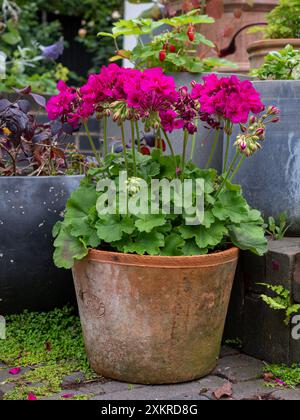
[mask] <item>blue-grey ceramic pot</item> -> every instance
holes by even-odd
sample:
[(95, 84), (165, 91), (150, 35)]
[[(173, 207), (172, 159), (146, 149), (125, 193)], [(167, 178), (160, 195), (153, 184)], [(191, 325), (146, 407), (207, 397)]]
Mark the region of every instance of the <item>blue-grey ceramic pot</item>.
[(0, 315), (18, 313), (26, 309), (31, 310), (49, 310), (75, 301), (71, 272), (57, 269), (53, 263), (53, 245), (52, 230), (54, 223), (60, 219), (65, 208), (66, 202), (73, 190), (78, 187), (81, 180), (81, 176), (59, 176), (57, 177), (0, 177)]
[[(289, 231), (291, 235), (300, 235), (300, 81), (254, 81), (254, 86), (261, 93), (262, 101), (267, 105), (275, 105), (281, 109), (281, 121), (268, 127), (266, 140), (263, 145), (263, 149), (247, 160), (234, 181), (242, 185), (246, 198), (252, 207), (260, 209), (265, 217), (272, 216), (276, 217), (282, 212), (286, 213), (288, 220), (292, 225)], [(231, 152), (233, 157), (234, 152), (232, 148)]]

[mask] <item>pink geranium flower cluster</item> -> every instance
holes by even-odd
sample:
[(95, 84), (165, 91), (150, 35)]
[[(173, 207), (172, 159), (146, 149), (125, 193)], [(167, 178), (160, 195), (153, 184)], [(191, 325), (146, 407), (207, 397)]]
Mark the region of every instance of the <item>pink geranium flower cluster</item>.
[(162, 111), (170, 111), (180, 95), (176, 90), (174, 79), (164, 75), (162, 69), (158, 68), (150, 69), (143, 71), (121, 68), (114, 64), (112, 64), (107, 67), (103, 67), (100, 74), (94, 74), (89, 77), (87, 84), (77, 90), (70, 88), (63, 82), (59, 82), (58, 86), (59, 94), (51, 98), (47, 105), (47, 110), (50, 120), (61, 118), (76, 128), (80, 120), (86, 120), (96, 112), (111, 108), (119, 103), (123, 103), (129, 108), (133, 110), (140, 118), (146, 118), (154, 113), (158, 113)]
[(73, 103), (77, 97), (76, 90), (67, 86), (65, 82), (61, 81), (57, 84), (57, 88), (59, 92), (58, 96), (53, 96), (48, 102), (46, 108), (48, 114), (49, 120), (55, 120), (63, 116), (66, 116), (72, 113), (73, 107)]
[(204, 78), (204, 84), (198, 84), (194, 83), (191, 95), (194, 100), (200, 101), (201, 113), (228, 120), (232, 123), (237, 124), (245, 124), (248, 120), (250, 113), (257, 114), (261, 113), (264, 109), (264, 105), (261, 101), (260, 96), (250, 81), (240, 81), (235, 75), (228, 78), (219, 78), (214, 74)]
[(259, 114), (264, 108), (258, 93), (249, 81), (241, 81), (235, 76), (219, 79), (215, 74), (205, 77), (203, 84), (192, 83), (192, 89), (185, 87), (177, 89), (173, 78), (165, 75), (161, 68), (148, 69), (143, 71), (131, 69), (125, 69), (113, 64), (103, 68), (100, 73), (91, 75), (88, 80), (87, 84), (78, 89), (70, 88), (63, 82), (59, 82), (58, 86), (59, 94), (48, 101), (47, 109), (50, 120), (60, 119), (71, 124), (73, 128), (77, 128), (81, 121), (85, 122), (96, 112), (101, 116), (113, 115), (115, 121), (121, 122), (127, 119), (141, 119), (148, 124), (148, 128), (160, 126), (167, 132), (183, 129), (193, 135), (197, 130), (198, 120), (206, 122), (209, 128), (219, 129), (222, 121), (228, 121), (232, 124), (244, 124), (248, 121), (250, 113)]
[(151, 69), (148, 69), (142, 72), (136, 70), (132, 77), (127, 78), (124, 87), (127, 96), (126, 100), (129, 107), (138, 111), (142, 118), (147, 117), (152, 113), (171, 110), (172, 106), (176, 103), (179, 97), (176, 87), (174, 78), (165, 76), (161, 68), (155, 68)]

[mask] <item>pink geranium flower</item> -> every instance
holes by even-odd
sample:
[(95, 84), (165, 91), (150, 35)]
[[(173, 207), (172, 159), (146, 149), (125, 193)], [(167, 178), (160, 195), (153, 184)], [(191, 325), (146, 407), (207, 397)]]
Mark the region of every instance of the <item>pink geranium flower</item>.
[(127, 98), (127, 103), (129, 107), (138, 111), (142, 117), (146, 117), (153, 113), (158, 113), (162, 111), (169, 111), (178, 99), (179, 95), (176, 89), (175, 82), (172, 77), (165, 76), (161, 68), (154, 68), (152, 69), (147, 69), (142, 72), (137, 72), (130, 77), (125, 79), (124, 88)]
[(21, 368), (19, 367), (15, 367), (17, 368), (13, 368), (9, 370), (9, 374), (13, 375), (17, 375), (21, 372)]
[(276, 378), (275, 381), (279, 386), (286, 387), (287, 385), (285, 382), (278, 378)]
[(182, 129), (184, 125), (184, 121), (182, 120), (178, 120), (178, 114), (174, 111), (170, 109), (168, 110), (164, 110), (160, 111), (159, 115), (161, 120), (162, 127), (163, 127), (165, 131), (170, 132), (170, 133), (177, 129)]
[(137, 70), (121, 68), (115, 64), (112, 64), (107, 67), (103, 66), (101, 72), (98, 74), (92, 74), (89, 78), (87, 84), (83, 86), (80, 90), (81, 95), (84, 103), (89, 103), (96, 109), (97, 105), (104, 103), (110, 103), (116, 101), (126, 101), (127, 95), (124, 90), (124, 83), (139, 73)]
[(67, 115), (72, 112), (72, 103), (76, 97), (76, 90), (67, 86), (65, 82), (61, 81), (57, 84), (57, 89), (59, 90), (59, 94), (50, 98), (46, 106), (46, 110), (48, 114), (49, 120), (55, 120), (62, 117)]
[(261, 113), (264, 109), (264, 106), (260, 99), (260, 95), (253, 86), (250, 81), (240, 81), (236, 76), (232, 76), (229, 78), (219, 78), (214, 74), (203, 78), (205, 83), (201, 84), (194, 84), (191, 95), (193, 99), (198, 100), (201, 106), (201, 113), (229, 120), (235, 124), (239, 123), (243, 124), (247, 123), (250, 113), (257, 114)]
[(37, 400), (37, 399), (36, 395), (32, 392), (30, 392), (27, 397), (27, 400), (32, 401)]
[(73, 394), (69, 393), (71, 394), (63, 394), (61, 397), (64, 399), (70, 399), (74, 397), (74, 394)]

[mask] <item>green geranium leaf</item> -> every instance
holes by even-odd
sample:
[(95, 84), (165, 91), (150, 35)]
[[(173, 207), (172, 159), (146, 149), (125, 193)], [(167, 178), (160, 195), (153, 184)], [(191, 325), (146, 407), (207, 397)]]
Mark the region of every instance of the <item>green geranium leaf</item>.
[(98, 196), (96, 190), (94, 186), (81, 186), (73, 192), (70, 198), (67, 203), (67, 209), (65, 217), (66, 221), (71, 220), (73, 227), (77, 226), (78, 230), (82, 219), (87, 220), (91, 208), (95, 206)]
[(122, 239), (124, 233), (128, 234), (132, 234), (134, 232), (135, 228), (133, 220), (128, 217), (120, 218), (120, 216), (112, 215), (108, 215), (102, 217), (96, 224), (97, 234), (100, 239), (108, 243), (114, 242), (118, 241)]
[(214, 216), (218, 219), (222, 221), (229, 220), (234, 223), (239, 223), (243, 221), (247, 217), (248, 213), (248, 205), (247, 203), (240, 193), (233, 191), (226, 191), (221, 193), (212, 211)]
[(144, 254), (153, 255), (160, 255), (160, 248), (164, 247), (165, 244), (164, 235), (155, 231), (154, 233), (142, 233), (130, 243), (124, 246), (124, 253), (135, 253), (141, 255), (146, 255)]
[(211, 210), (205, 210), (204, 215), (204, 219), (202, 223), (206, 228), (210, 228), (213, 223), (215, 222), (215, 218)]
[(185, 239), (190, 239), (195, 238), (196, 244), (200, 249), (204, 249), (214, 247), (221, 243), (224, 236), (228, 234), (227, 228), (220, 222), (216, 222), (208, 229), (203, 226), (183, 226), (179, 228), (179, 230), (184, 240)]
[(232, 243), (236, 246), (243, 250), (248, 250), (260, 256), (264, 255), (267, 251), (268, 242), (265, 236), (265, 232), (262, 226), (258, 226), (252, 223), (244, 223), (239, 226), (233, 225), (229, 226), (229, 233)]
[(72, 268), (74, 264), (74, 260), (80, 260), (84, 258), (88, 254), (88, 250), (86, 246), (80, 238), (76, 238), (72, 235), (70, 231), (70, 227), (62, 227), (59, 234), (56, 239), (54, 243), (55, 248), (54, 257), (54, 261), (55, 265), (59, 268), (63, 268), (68, 269)]
[[(97, 198), (97, 193), (94, 187), (90, 186), (85, 186), (81, 185), (76, 191), (74, 191), (67, 203), (67, 207), (64, 224), (70, 226), (70, 232), (73, 236), (78, 238), (82, 238), (88, 246), (95, 246), (96, 243), (95, 238), (95, 227), (90, 225), (89, 220), (91, 209), (95, 207), (96, 202)], [(100, 244), (99, 239), (96, 247)]]
[(187, 240), (183, 248), (182, 249), (184, 255), (187, 256), (204, 255), (208, 253), (208, 249), (207, 248), (203, 249), (200, 249), (196, 243), (194, 239), (189, 239), (191, 240)]
[(248, 217), (248, 221), (251, 222), (259, 224), (264, 224), (264, 220), (263, 219), (260, 211), (252, 209), (249, 209)]
[(58, 221), (54, 226), (52, 232), (53, 238), (56, 238), (60, 232), (62, 227), (63, 227), (63, 223), (62, 221)]
[(141, 167), (141, 174), (143, 177), (143, 179), (147, 179), (148, 177), (153, 178), (160, 174), (160, 165), (156, 162), (152, 162), (149, 164)]
[(184, 247), (185, 243), (181, 236), (175, 233), (173, 233), (165, 237), (165, 247), (162, 249), (161, 254), (163, 256), (178, 256), (183, 255), (182, 248)]
[(138, 216), (138, 220), (135, 223), (136, 228), (141, 232), (143, 232), (150, 233), (153, 229), (157, 227), (164, 226), (166, 222), (166, 216), (164, 215), (154, 215), (150, 214), (148, 215), (144, 215)]
[(161, 179), (166, 178), (174, 178), (174, 176), (176, 172), (176, 165), (173, 159), (169, 156), (164, 156), (161, 151), (157, 149), (153, 149), (152, 153), (152, 157), (155, 162), (157, 162), (160, 166), (160, 177)]

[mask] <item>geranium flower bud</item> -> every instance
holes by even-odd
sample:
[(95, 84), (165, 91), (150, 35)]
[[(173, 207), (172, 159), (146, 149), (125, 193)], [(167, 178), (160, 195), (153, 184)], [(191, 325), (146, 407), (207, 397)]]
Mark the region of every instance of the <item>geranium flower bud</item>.
[(116, 122), (118, 122), (120, 120), (121, 114), (119, 111), (115, 113), (113, 117), (113, 121)]
[(257, 143), (252, 143), (254, 144), (250, 144), (249, 147), (251, 151), (256, 152), (258, 149), (257, 145), (255, 144)]
[(251, 116), (250, 119), (250, 124), (254, 124), (257, 120), (258, 119), (254, 116)]
[(280, 121), (280, 118), (278, 117), (276, 117), (271, 120), (272, 123), (276, 123)]
[(240, 144), (240, 150), (243, 151), (247, 148), (247, 143), (244, 141), (243, 140)]
[(265, 133), (265, 129), (264, 128), (260, 128), (258, 129), (257, 129), (255, 133), (257, 137), (258, 136), (263, 136)]
[(127, 120), (131, 120), (133, 118), (133, 114), (132, 110), (127, 110), (126, 113), (126, 118)]
[(240, 128), (243, 133), (245, 133), (247, 131), (247, 127), (243, 125), (241, 125)]
[(279, 108), (278, 108), (275, 106), (270, 106), (268, 109), (268, 114), (271, 115), (276, 115), (280, 114), (280, 112)]

